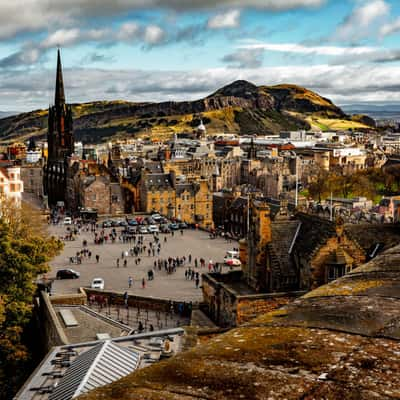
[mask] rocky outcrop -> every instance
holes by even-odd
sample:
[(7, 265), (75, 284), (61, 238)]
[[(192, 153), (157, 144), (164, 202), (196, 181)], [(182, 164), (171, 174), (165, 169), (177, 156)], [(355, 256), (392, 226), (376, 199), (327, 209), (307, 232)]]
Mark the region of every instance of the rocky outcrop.
[(397, 246), (331, 284), (323, 286), (279, 310), (264, 315), (244, 325), (212, 339), (167, 361), (141, 370), (108, 386), (93, 391), (79, 398), (85, 400), (110, 399), (140, 399), (144, 400), (173, 399), (231, 399), (289, 399), (293, 400), (308, 399), (361, 399), (400, 399), (400, 246)]

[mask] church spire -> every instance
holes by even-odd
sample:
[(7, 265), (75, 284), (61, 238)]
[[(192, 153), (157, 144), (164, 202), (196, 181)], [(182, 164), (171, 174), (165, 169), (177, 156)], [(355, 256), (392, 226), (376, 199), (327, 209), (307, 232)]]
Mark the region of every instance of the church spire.
[(59, 107), (65, 104), (65, 97), (63, 80), (62, 69), (60, 51), (58, 48), (57, 59), (57, 74), (56, 78), (55, 99), (55, 103), (56, 107)]

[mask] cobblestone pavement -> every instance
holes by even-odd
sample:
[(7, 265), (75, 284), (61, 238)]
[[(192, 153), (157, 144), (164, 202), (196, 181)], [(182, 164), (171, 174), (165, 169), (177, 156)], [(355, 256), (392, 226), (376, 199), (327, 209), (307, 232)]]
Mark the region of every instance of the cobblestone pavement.
[[(127, 251), (134, 245), (124, 244), (118, 240), (113, 244), (94, 245), (94, 233), (83, 231), (77, 236), (75, 241), (65, 241), (65, 247), (62, 253), (50, 262), (51, 270), (47, 277), (55, 277), (57, 269), (71, 268), (81, 273), (79, 279), (56, 280), (53, 284), (52, 291), (57, 294), (66, 293), (76, 293), (79, 287), (89, 286), (93, 278), (100, 277), (105, 280), (105, 290), (110, 290), (118, 292), (127, 292), (131, 294), (175, 300), (186, 301), (199, 301), (202, 297), (201, 288), (196, 289), (195, 281), (189, 281), (185, 279), (185, 270), (190, 266), (187, 262), (185, 266), (178, 267), (174, 274), (168, 275), (164, 270), (160, 271), (156, 270), (154, 280), (146, 281), (146, 286), (143, 290), (141, 283), (142, 278), (147, 278), (147, 271), (152, 268), (156, 260), (171, 257), (180, 257), (192, 255), (192, 266), (194, 270), (194, 258), (204, 258), (207, 265), (210, 259), (215, 263), (223, 261), (226, 251), (238, 246), (237, 241), (229, 243), (222, 238), (210, 239), (207, 232), (186, 229), (182, 236), (179, 231), (175, 231), (174, 236), (170, 234), (160, 234), (161, 250), (160, 255), (155, 257), (142, 253), (140, 265), (135, 265), (134, 257), (129, 256), (126, 269), (122, 265), (121, 255), (123, 251)], [(82, 249), (84, 239), (88, 244), (87, 248), (92, 252), (91, 260), (83, 258), (82, 264), (69, 264), (69, 258), (75, 256), (77, 251)], [(63, 237), (66, 233), (66, 227), (62, 225), (52, 226), (48, 227), (51, 234), (57, 237)], [(147, 234), (143, 243), (147, 246), (152, 239), (152, 235)], [(130, 275), (134, 282), (131, 289), (128, 288), (128, 279)], [(208, 268), (196, 268), (200, 274), (208, 272)], [(120, 257), (120, 268), (116, 267), (116, 259)], [(100, 262), (96, 263), (95, 254), (100, 255)], [(106, 228), (106, 233), (111, 232), (111, 228)], [(164, 243), (164, 236), (167, 236), (167, 243)]]

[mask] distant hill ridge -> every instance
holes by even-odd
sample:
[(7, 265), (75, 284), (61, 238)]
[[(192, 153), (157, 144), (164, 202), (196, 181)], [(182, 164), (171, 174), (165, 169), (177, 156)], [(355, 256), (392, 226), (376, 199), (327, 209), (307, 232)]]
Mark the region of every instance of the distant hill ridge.
[[(225, 132), (241, 134), (272, 134), (284, 130), (308, 129), (312, 128), (325, 130), (336, 128), (330, 125), (332, 121), (338, 125), (337, 129), (353, 128), (358, 129), (368, 129), (367, 123), (373, 123), (366, 118), (354, 120), (328, 99), (300, 86), (285, 84), (273, 86), (257, 86), (247, 81), (238, 80), (220, 89), (203, 99), (192, 101), (149, 103), (138, 103), (123, 101), (100, 101), (73, 105), (75, 139), (94, 143), (116, 138), (143, 136), (165, 137), (176, 132), (191, 132), (199, 123), (201, 118), (210, 134)], [(0, 119), (0, 142), (8, 141), (25, 140), (32, 136), (44, 137), (47, 130), (47, 110), (39, 110)]]

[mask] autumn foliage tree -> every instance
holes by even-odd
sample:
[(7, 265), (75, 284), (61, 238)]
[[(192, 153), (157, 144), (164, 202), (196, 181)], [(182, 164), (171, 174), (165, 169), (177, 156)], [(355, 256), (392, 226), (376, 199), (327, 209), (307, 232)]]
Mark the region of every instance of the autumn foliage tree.
[(62, 244), (53, 238), (46, 237), (40, 214), (29, 208), (24, 207), (18, 208), (4, 200), (0, 204), (0, 398), (10, 398), (19, 383), (18, 380), (23, 374), (25, 362), (29, 359), (29, 353), (22, 340), (22, 335), (31, 317), (36, 278), (48, 270), (47, 262), (61, 249)]

